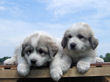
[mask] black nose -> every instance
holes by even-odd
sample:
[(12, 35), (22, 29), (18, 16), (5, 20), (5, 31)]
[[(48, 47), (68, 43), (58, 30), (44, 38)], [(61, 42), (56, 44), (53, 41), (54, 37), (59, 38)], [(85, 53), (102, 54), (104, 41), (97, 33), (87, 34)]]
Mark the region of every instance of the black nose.
[(35, 58), (34, 60), (33, 58), (31, 61), (32, 64), (35, 64), (36, 62)]
[(76, 45), (75, 43), (71, 43), (70, 45), (71, 49), (73, 49), (77, 46)]

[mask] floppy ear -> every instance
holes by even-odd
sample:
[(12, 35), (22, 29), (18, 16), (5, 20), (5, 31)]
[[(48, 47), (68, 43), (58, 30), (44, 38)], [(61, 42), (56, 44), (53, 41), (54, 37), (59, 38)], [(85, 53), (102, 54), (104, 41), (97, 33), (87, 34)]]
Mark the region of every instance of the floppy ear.
[(22, 45), (21, 56), (24, 57), (24, 50), (26, 46), (23, 44)]
[(98, 47), (98, 40), (94, 37), (93, 36), (89, 38), (89, 41), (91, 46), (93, 50), (96, 49), (97, 45)]
[(22, 57), (22, 44), (18, 45), (15, 49), (14, 54), (17, 55), (21, 55)]
[(61, 44), (63, 48), (65, 48), (67, 44), (68, 39), (66, 39), (68, 38), (64, 36), (62, 41)]
[(50, 57), (53, 59), (58, 51), (58, 47), (56, 43), (52, 42), (49, 42), (48, 48)]

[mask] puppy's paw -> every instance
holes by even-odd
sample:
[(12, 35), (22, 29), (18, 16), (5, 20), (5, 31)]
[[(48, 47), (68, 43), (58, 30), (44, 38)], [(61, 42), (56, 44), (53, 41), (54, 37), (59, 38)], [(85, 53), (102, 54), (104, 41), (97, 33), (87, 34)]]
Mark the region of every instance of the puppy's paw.
[(96, 57), (96, 63), (104, 63), (104, 60), (102, 58)]
[(84, 73), (88, 71), (90, 67), (90, 64), (87, 62), (80, 61), (79, 63), (78, 61), (77, 68), (78, 72), (80, 73)]
[(4, 65), (14, 65), (15, 64), (15, 60), (11, 58), (8, 59), (4, 61)]
[(17, 67), (17, 71), (19, 75), (24, 77), (28, 75), (30, 71), (30, 70), (29, 66), (28, 66), (24, 64), (19, 64)]
[(62, 70), (59, 68), (55, 69), (50, 70), (50, 73), (51, 77), (54, 81), (58, 81), (60, 78), (61, 80), (61, 78), (63, 74)]

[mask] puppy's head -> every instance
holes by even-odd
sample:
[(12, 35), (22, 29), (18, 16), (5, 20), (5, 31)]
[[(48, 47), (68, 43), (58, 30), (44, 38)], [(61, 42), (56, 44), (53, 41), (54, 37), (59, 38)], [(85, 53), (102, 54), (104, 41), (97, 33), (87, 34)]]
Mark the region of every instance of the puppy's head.
[(84, 23), (76, 23), (78, 24), (73, 24), (71, 28), (68, 29), (65, 33), (63, 38), (62, 43), (63, 48), (68, 48), (66, 49), (71, 50), (77, 52), (86, 51), (84, 50), (93, 49), (93, 50), (97, 47), (98, 43), (98, 40), (95, 38), (93, 33), (89, 25)]
[(37, 66), (42, 66), (46, 64), (47, 62), (51, 61), (53, 57), (54, 57), (58, 50), (58, 47), (54, 41), (49, 35), (36, 33), (37, 34), (34, 34), (25, 39), (23, 44), (22, 45), (22, 53), (21, 51), (22, 58), (23, 56), (25, 60), (26, 58), (27, 63), (31, 66), (34, 66), (32, 65)]

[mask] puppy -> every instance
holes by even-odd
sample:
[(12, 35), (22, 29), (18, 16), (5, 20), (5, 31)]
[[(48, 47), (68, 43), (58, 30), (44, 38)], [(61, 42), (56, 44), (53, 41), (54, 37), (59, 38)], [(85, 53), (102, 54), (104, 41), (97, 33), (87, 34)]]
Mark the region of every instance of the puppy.
[(39, 32), (35, 32), (37, 33), (32, 34), (24, 39), (24, 40), (20, 46), (15, 49), (15, 53), (13, 57), (4, 61), (4, 64), (17, 64), (17, 69), (18, 73), (22, 76), (27, 76), (29, 74), (30, 70), (30, 66), (35, 66), (39, 67), (47, 65), (47, 63), (52, 61), (54, 57), (58, 50), (58, 46), (55, 41), (54, 38), (49, 35), (45, 33)]
[(84, 23), (76, 23), (78, 24), (73, 24), (65, 33), (62, 41), (61, 44), (63, 48), (59, 48), (62, 49), (57, 53), (56, 57), (52, 62), (50, 66), (50, 74), (53, 79), (53, 80), (58, 81), (61, 77), (63, 74), (64, 73), (70, 68), (73, 63), (76, 64), (78, 72), (83, 73), (85, 73), (90, 68), (90, 64), (92, 63), (96, 63), (96, 59), (98, 59), (97, 61), (103, 62), (103, 59), (97, 58), (96, 57), (96, 49), (98, 45), (98, 41), (94, 36), (94, 34), (89, 25)]

